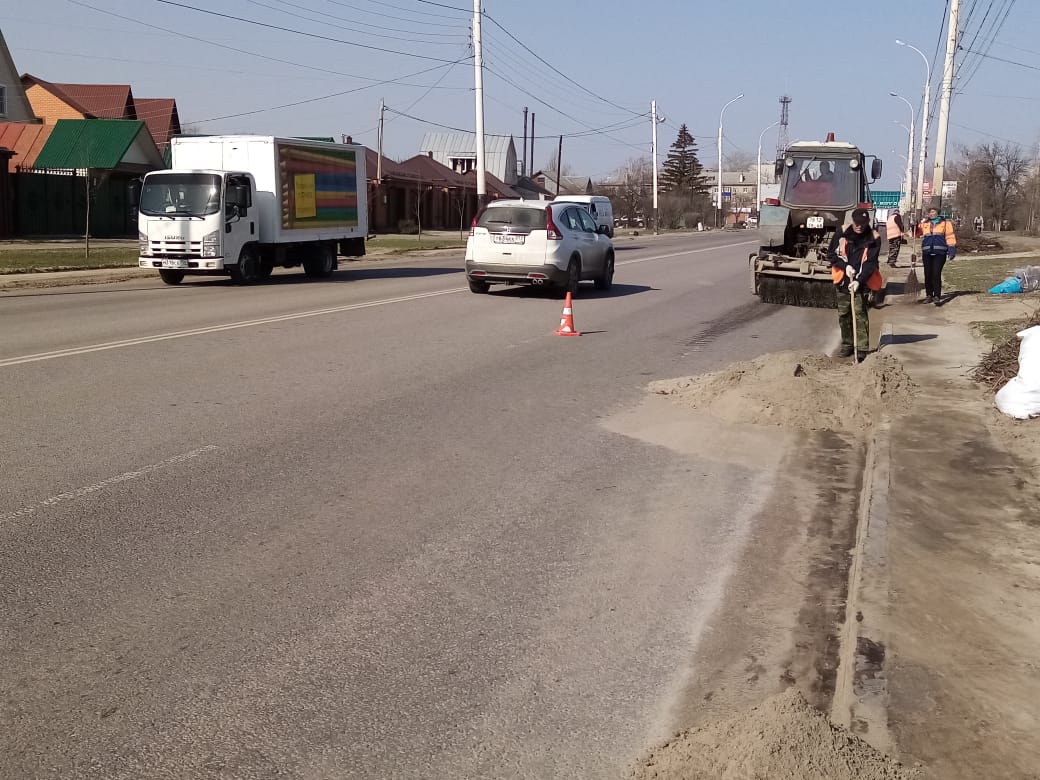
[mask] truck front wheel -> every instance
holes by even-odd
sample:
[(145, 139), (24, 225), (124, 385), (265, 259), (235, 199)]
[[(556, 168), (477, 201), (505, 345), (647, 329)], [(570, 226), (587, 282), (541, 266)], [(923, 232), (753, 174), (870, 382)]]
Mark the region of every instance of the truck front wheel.
[(181, 283), (185, 276), (185, 272), (180, 270), (163, 269), (159, 271), (162, 282), (168, 285), (177, 285)]
[(250, 284), (257, 280), (259, 273), (259, 264), (256, 256), (254, 252), (251, 248), (247, 247), (242, 249), (237, 265), (228, 267), (231, 278), (236, 284)]

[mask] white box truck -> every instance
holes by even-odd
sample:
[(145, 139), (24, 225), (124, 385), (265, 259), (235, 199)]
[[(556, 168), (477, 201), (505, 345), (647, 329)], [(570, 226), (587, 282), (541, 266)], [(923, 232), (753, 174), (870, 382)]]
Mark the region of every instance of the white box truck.
[(368, 225), (365, 150), (363, 146), (261, 136), (174, 137), (171, 142), (172, 169), (148, 173), (130, 195), (139, 215), (140, 268), (156, 268), (166, 284), (177, 285), (189, 274), (229, 274), (235, 282), (245, 284), (268, 277), (274, 268), (301, 266), (309, 277), (329, 277), (338, 265), (338, 256), (364, 256)]

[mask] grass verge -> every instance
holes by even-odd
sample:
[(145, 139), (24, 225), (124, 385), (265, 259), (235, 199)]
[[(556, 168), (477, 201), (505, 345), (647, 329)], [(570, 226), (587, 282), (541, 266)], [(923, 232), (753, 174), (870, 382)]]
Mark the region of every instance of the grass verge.
[(466, 238), (447, 238), (442, 236), (428, 237), (420, 241), (417, 237), (388, 237), (376, 236), (366, 243), (367, 251), (395, 254), (421, 250), (425, 251), (443, 249), (453, 249), (466, 248)]
[(133, 267), (138, 265), (138, 248), (134, 247), (102, 248), (91, 250), (89, 258), (85, 258), (83, 247), (68, 247), (49, 249), (14, 249), (0, 251), (0, 273), (24, 273), (73, 270)]
[(943, 270), (944, 284), (952, 290), (984, 292), (1009, 277), (1014, 269), (1030, 265), (1040, 265), (1040, 254), (1029, 257), (1005, 258), (996, 257), (984, 258), (976, 258), (969, 254), (958, 254), (955, 260), (947, 262)]

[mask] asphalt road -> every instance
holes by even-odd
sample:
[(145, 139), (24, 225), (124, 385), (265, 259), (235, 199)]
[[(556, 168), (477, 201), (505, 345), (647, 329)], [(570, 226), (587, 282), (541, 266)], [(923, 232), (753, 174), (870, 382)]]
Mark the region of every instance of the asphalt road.
[(640, 403), (649, 380), (697, 373), (764, 352), (793, 347), (824, 348), (835, 331), (833, 312), (764, 306), (748, 294), (746, 258), (754, 235), (713, 233), (620, 243), (614, 290), (586, 292), (574, 302), (580, 338), (555, 338), (561, 302), (523, 289), (476, 296), (466, 290), (459, 257), (353, 263), (328, 283), (286, 275), (248, 289), (209, 279), (171, 289), (154, 281), (0, 294), (0, 659), (0, 778), (617, 777), (649, 743), (668, 735), (702, 630), (716, 609), (771, 472), (699, 459), (612, 432), (602, 423)]

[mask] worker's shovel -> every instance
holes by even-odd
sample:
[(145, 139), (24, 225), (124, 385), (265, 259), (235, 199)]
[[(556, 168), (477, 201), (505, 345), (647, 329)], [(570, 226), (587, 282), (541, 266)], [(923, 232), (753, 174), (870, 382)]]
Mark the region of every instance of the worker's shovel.
[(852, 288), (850, 283), (850, 301), (852, 309), (853, 352), (854, 365), (859, 363), (858, 348), (857, 315), (855, 298), (857, 293)]

